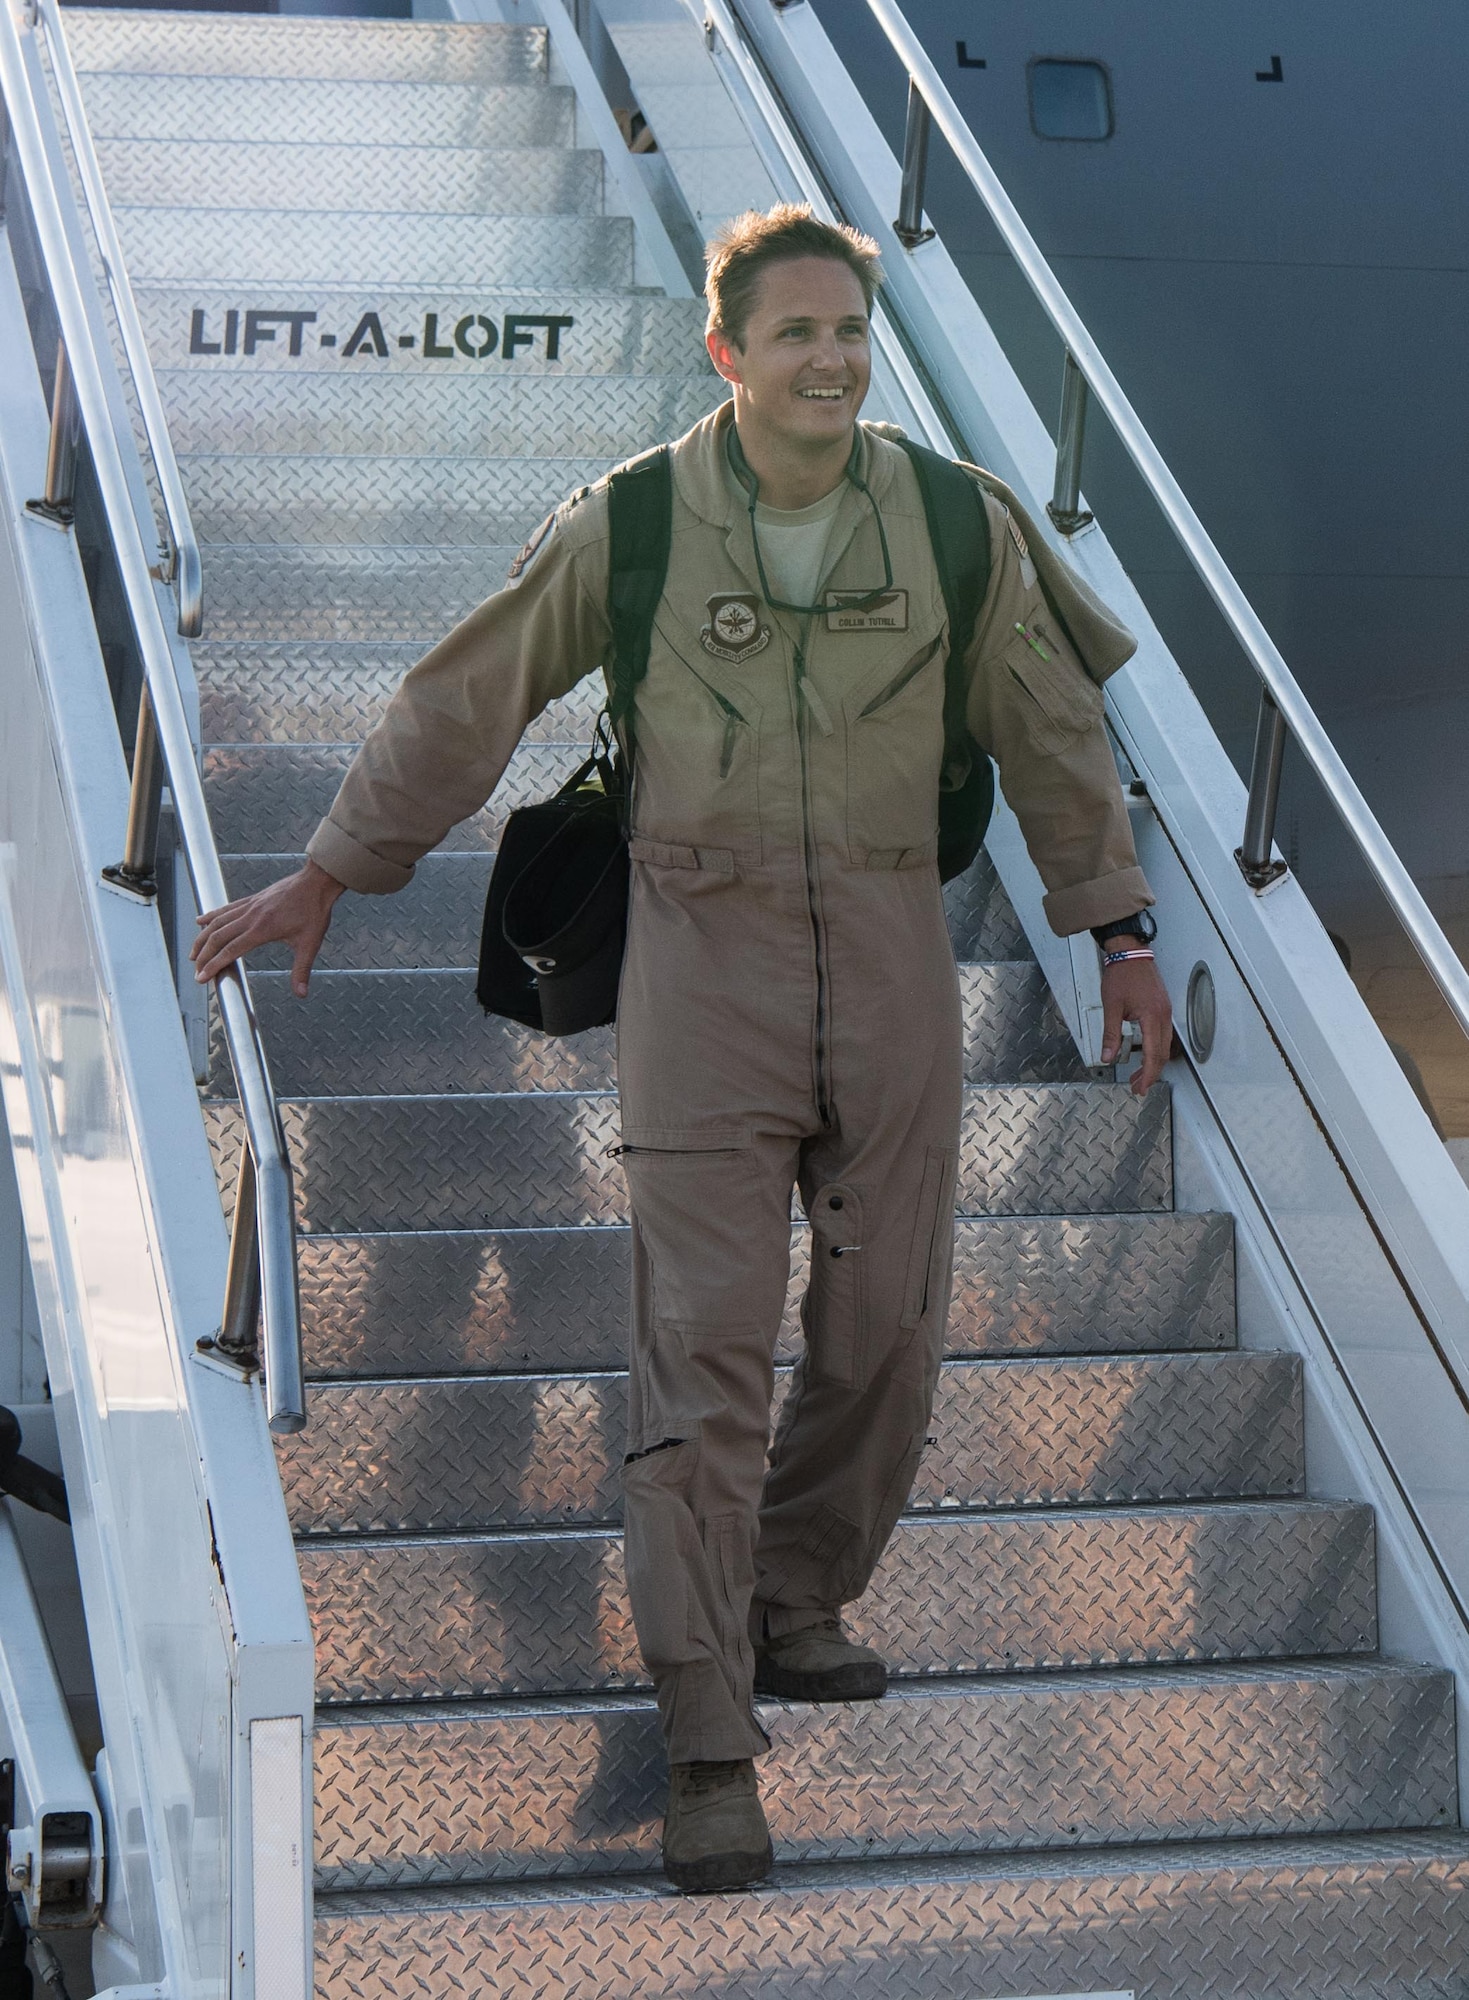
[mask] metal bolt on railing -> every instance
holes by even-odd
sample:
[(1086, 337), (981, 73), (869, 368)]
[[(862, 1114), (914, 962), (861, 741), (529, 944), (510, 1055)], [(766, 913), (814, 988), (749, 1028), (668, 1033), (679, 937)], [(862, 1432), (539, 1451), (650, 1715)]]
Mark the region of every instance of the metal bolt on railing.
[(44, 495), (26, 503), (28, 512), (65, 529), (74, 523), (76, 478), (81, 432), (81, 419), (74, 379), (64, 340), (58, 340), (51, 408), (51, 424)]
[(911, 250), (934, 237), (934, 230), (923, 225), (923, 199), (927, 167), (928, 144), (932, 121), (929, 108), (917, 86), (910, 77), (908, 94), (899, 213), (893, 224), (894, 232), (905, 248)]
[(1081, 469), (1089, 404), (1089, 392), (1085, 377), (1068, 349), (1064, 363), (1060, 415), (1058, 424), (1054, 489), (1046, 510), (1058, 530), (1065, 535), (1073, 535), (1093, 520), (1093, 514), (1080, 506)]
[(1252, 764), (1243, 841), (1234, 856), (1248, 884), (1258, 893), (1286, 875), (1287, 863), (1271, 856), (1287, 735), (1286, 721), (1268, 689), (1262, 689)]

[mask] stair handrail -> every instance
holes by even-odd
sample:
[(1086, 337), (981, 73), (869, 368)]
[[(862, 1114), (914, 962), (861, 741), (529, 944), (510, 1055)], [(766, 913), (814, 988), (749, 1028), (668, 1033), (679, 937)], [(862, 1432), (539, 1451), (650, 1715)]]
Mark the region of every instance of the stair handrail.
[(38, 24), (45, 29), (53, 76), (108, 286), (165, 512), (171, 545), (166, 551), (165, 577), (178, 583), (178, 631), (186, 639), (200, 636), (203, 629), (202, 574), (200, 552), (139, 313), (132, 291), (57, 0), (27, 0)]
[[(152, 777), (161, 755), (189, 877), (200, 909), (217, 908), (228, 896), (164, 618), (161, 585), (156, 589), (112, 418), (103, 363), (81, 265), (66, 218), (81, 224), (72, 189), (54, 174), (46, 135), (60, 139), (46, 94), (30, 73), (36, 28), (48, 0), (28, 0), (20, 24), (9, 4), (0, 5), (0, 85), (62, 336), (53, 402), (53, 465), (70, 395), (80, 413), (144, 675), (124, 862), (106, 873), (116, 887), (151, 896), (148, 847)], [(217, 997), (245, 1128), (220, 1330), (215, 1346), (223, 1359), (253, 1367), (256, 1314), (262, 1326), (266, 1409), (272, 1432), (303, 1430), (306, 1421), (292, 1172), (282, 1122), (244, 970), (238, 964), (216, 980)], [(127, 285), (119, 252), (113, 267)], [(52, 44), (65, 39), (58, 22)], [(156, 417), (166, 439), (161, 404)]]
[(1088, 394), (1095, 396), (1178, 541), (1263, 683), (1244, 836), (1235, 858), (1252, 889), (1263, 894), (1286, 870), (1271, 853), (1286, 728), (1294, 738), (1462, 1030), (1469, 1036), (1469, 974), (1387, 836), (1290, 669), (1184, 493), (1015, 206), (896, 0), (866, 0), (866, 4), (904, 67), (909, 87), (899, 214), (893, 228), (911, 256), (934, 234), (922, 226), (922, 198), (930, 118), (937, 124), (1062, 343), (1066, 354), (1054, 497), (1047, 510), (1062, 535), (1076, 534), (1092, 519), (1079, 505), (1079, 473)]

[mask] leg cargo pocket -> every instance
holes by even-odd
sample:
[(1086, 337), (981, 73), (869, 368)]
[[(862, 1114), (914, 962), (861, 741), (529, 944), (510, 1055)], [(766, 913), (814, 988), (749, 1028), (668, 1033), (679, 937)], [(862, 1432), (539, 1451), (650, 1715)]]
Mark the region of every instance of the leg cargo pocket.
[(903, 1297), (902, 1328), (914, 1328), (922, 1323), (945, 1290), (952, 1234), (956, 1153), (932, 1147), (927, 1151), (914, 1224)]

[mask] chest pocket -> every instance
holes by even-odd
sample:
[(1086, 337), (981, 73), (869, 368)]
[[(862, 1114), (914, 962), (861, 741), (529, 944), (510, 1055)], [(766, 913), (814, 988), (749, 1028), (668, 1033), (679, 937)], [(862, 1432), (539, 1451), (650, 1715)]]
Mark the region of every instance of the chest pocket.
[(752, 697), (747, 680), (712, 658), (705, 658), (681, 626), (668, 620), (665, 607), (655, 624), (647, 674), (638, 689), (636, 715), (638, 778), (634, 799), (634, 832), (655, 843), (716, 851), (748, 866), (760, 863), (760, 704)]
[(846, 704), (847, 774), (846, 818), (849, 859), (858, 867), (914, 866), (934, 855), (937, 836), (937, 799), (943, 751), (944, 637), (941, 633), (888, 661), (850, 696)]

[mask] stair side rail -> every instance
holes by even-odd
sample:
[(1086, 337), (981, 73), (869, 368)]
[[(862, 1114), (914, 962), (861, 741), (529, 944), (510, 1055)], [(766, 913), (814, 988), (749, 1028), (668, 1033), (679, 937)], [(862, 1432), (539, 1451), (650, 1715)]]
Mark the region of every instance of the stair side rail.
[[(6, 657), (0, 713), (0, 1072), (64, 1461), (105, 1746), (94, 1776), (107, 1842), (104, 1905), (92, 1952), (99, 1985), (219, 2000), (306, 2000), (311, 1990), (310, 1750), (313, 1707), (312, 1638), (270, 1435), (305, 1422), (291, 1170), (278, 1106), (244, 975), (219, 982), (218, 1000), (245, 1132), (233, 1230), (227, 1239), (151, 879), (166, 798), (200, 907), (226, 900), (190, 726), (191, 677), (176, 604), (156, 558), (157, 528), (44, 58), (39, 12), (0, 6), (0, 72), (7, 170), (0, 262), (0, 626)], [(100, 626), (67, 508), (82, 499), (119, 585), (127, 653), (141, 663), (142, 699), (129, 781), (103, 662)], [(61, 333), (50, 411), (42, 394), (36, 316)], [(126, 285), (119, 259), (108, 281), (115, 306)]]
[[(77, 214), (68, 188), (57, 176), (43, 132), (49, 108), (34, 41), (43, 23), (75, 92), (79, 162), (90, 156), (98, 200), (92, 210), (131, 362), (135, 334), (142, 365), (133, 376), (165, 490), (176, 487), (180, 549), (194, 541), (171, 444), (81, 108), (54, 0), (39, 0), (29, 28), (18, 27), (8, 6), (0, 10), (0, 81), (61, 334), (53, 395), (51, 456), (42, 507), (63, 526), (69, 520), (78, 435), (87, 440), (145, 678), (133, 755), (132, 790), (124, 852), (108, 874), (114, 887), (150, 900), (155, 895), (160, 791), (166, 781), (197, 906), (212, 909), (229, 900), (184, 705), (150, 570), (142, 525), (118, 447), (104, 379), (103, 351), (86, 295), (88, 282), (75, 254)], [(245, 1129), (217, 1351), (249, 1370), (263, 1364), (269, 1425), (280, 1434), (303, 1429), (306, 1415), (300, 1332), (294, 1196), (288, 1149), (245, 972), (237, 965), (217, 981), (217, 997)], [(199, 622), (197, 591), (192, 606), (181, 598), (179, 628)], [(255, 1343), (257, 1317), (263, 1332), (263, 1356)]]
[(27, 0), (23, 18), (44, 32), (51, 71), (115, 313), (169, 529), (162, 568), (163, 580), (175, 583), (178, 596), (178, 632), (185, 638), (199, 637), (203, 629), (202, 570), (199, 548), (144, 333), (128, 275), (57, 0)]

